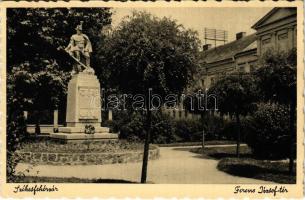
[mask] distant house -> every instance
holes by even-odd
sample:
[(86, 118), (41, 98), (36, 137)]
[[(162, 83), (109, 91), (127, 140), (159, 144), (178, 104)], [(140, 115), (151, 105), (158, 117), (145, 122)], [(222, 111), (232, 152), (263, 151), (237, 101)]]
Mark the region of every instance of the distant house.
[(250, 72), (253, 67), (257, 61), (257, 54), (256, 35), (252, 34), (247, 36), (245, 32), (241, 32), (236, 34), (236, 40), (227, 44), (210, 49), (204, 46), (201, 56), (201, 64), (202, 68), (201, 73), (201, 79), (197, 81), (203, 87), (208, 88), (216, 81), (219, 76), (227, 74), (233, 72), (237, 71), (246, 72)]

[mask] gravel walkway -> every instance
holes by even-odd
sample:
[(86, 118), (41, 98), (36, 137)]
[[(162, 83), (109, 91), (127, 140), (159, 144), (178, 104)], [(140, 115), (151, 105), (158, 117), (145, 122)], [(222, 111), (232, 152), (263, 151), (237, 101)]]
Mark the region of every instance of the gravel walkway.
[[(160, 159), (149, 161), (148, 168), (148, 182), (156, 183), (181, 184), (229, 184), (235, 184), (239, 183), (250, 184), (260, 184), (273, 183), (249, 178), (233, 176), (217, 170), (217, 160), (200, 158), (200, 155), (188, 151), (190, 147), (160, 147)], [(29, 173), (24, 173), (27, 175), (36, 176), (59, 177), (68, 177), (87, 178), (91, 179), (95, 178), (110, 179), (120, 179), (138, 182), (140, 181), (142, 163), (128, 163), (124, 164), (103, 165), (73, 166), (60, 166), (42, 165), (34, 166)], [(30, 165), (21, 163), (17, 167), (17, 172), (24, 171)]]

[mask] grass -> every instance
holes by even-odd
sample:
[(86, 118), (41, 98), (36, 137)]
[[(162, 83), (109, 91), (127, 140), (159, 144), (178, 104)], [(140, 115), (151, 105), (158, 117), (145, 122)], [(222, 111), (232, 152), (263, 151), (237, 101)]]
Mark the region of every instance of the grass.
[(137, 183), (132, 181), (113, 179), (83, 179), (72, 177), (67, 178), (51, 177), (44, 177), (26, 176), (16, 176), (12, 182), (17, 183)]
[[(201, 147), (197, 148), (194, 148), (190, 150), (191, 152), (201, 154), (203, 158), (212, 159), (220, 159), (230, 157), (235, 157), (236, 155), (236, 146), (231, 146), (229, 147), (210, 147), (204, 148), (204, 151)], [(247, 146), (240, 146), (240, 157), (251, 157), (252, 155), (251, 149)]]
[[(218, 164), (217, 168), (221, 171), (223, 171), (232, 175), (263, 180), (268, 181), (277, 182), (275, 183), (296, 184), (296, 173), (290, 175), (288, 172), (288, 168), (289, 162), (283, 162), (277, 161), (273, 162), (269, 161), (257, 160), (249, 158), (223, 158)], [(295, 164), (294, 169), (297, 168)]]
[[(252, 154), (251, 149), (247, 146), (240, 146), (240, 158), (236, 158), (236, 146), (231, 147), (212, 147), (203, 149), (201, 148), (193, 148), (189, 150), (194, 153), (200, 154), (200, 157), (207, 159), (213, 159), (220, 160), (217, 166), (218, 170), (225, 172), (232, 175), (262, 180), (274, 182), (279, 183), (292, 184), (296, 184), (296, 173), (290, 175), (288, 172), (288, 167), (289, 163), (281, 161), (261, 160), (255, 158)], [(296, 167), (294, 165), (294, 170)]]
[[(162, 144), (157, 144), (158, 146), (163, 147), (168, 147), (189, 146), (193, 146), (202, 145), (202, 142), (176, 142), (178, 143)], [(205, 141), (205, 145), (220, 145), (233, 144), (237, 143), (235, 141), (225, 140), (213, 140), (209, 141)]]

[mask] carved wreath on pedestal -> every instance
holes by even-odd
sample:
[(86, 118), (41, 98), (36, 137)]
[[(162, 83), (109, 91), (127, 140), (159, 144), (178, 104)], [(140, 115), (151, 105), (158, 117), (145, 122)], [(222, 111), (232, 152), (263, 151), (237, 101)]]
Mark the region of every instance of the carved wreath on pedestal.
[(92, 125), (88, 124), (86, 125), (85, 126), (85, 134), (94, 134), (95, 132), (95, 127)]

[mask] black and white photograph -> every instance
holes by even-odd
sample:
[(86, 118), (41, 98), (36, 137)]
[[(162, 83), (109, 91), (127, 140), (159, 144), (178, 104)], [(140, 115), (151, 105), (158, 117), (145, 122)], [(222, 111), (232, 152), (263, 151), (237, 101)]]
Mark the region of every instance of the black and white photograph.
[[(257, 193), (269, 193), (273, 197), (288, 192), (288, 186), (297, 184), (298, 165), (303, 166), (302, 158), (298, 158), (298, 140), (297, 127), (297, 112), (304, 107), (297, 107), (297, 69), (304, 67), (297, 62), (299, 53), (298, 43), (304, 43), (298, 39), (298, 7), (170, 7), (165, 7), (6, 7), (6, 183), (15, 183), (14, 193), (30, 190), (36, 192), (57, 190), (56, 186), (61, 183), (100, 184), (216, 184), (232, 184), (232, 194), (245, 193), (244, 185), (258, 184)], [(35, 189), (31, 186), (21, 183), (36, 183)]]

